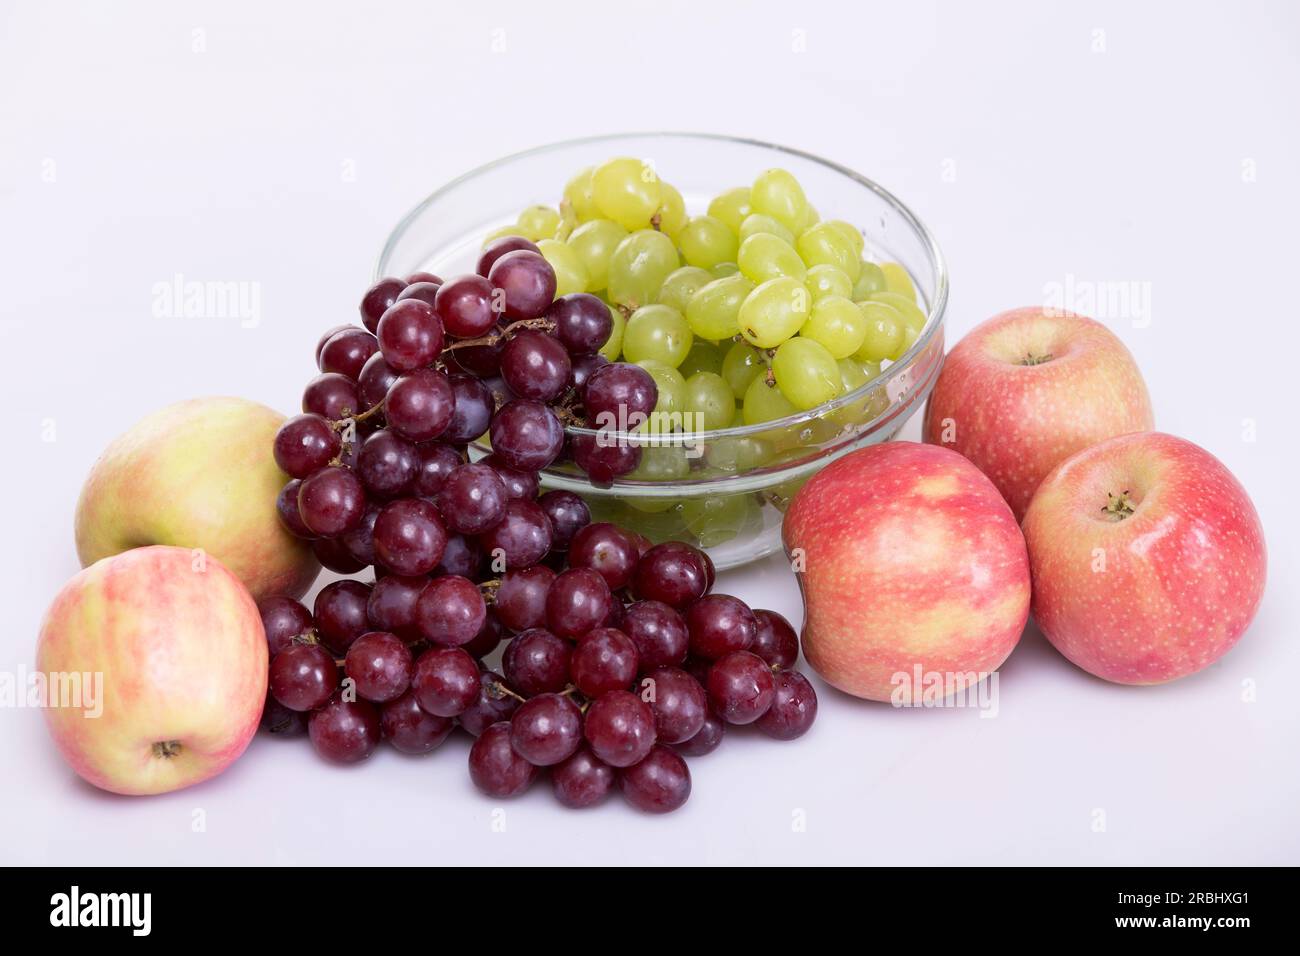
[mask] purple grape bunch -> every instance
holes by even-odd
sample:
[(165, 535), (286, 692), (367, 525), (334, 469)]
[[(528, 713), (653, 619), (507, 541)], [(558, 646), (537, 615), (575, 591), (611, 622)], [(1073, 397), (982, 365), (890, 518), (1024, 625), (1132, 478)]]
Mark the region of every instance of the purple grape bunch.
[[(666, 813), (684, 804), (692, 787), (685, 758), (704, 755), (719, 745), (727, 725), (751, 724), (770, 737), (790, 740), (805, 733), (816, 716), (816, 693), (797, 670), (798, 638), (784, 617), (712, 591), (715, 570), (706, 553), (680, 542), (653, 545), (634, 531), (594, 522), (583, 497), (568, 491), (539, 492), (538, 472), (567, 455), (601, 485), (636, 467), (636, 448), (600, 442), (565, 444), (565, 425), (622, 421), (655, 407), (654, 380), (638, 366), (604, 362), (598, 354), (613, 328), (606, 303), (584, 292), (555, 298), (555, 272), (529, 240), (509, 235), (486, 246), (475, 274), (443, 280), (429, 273), (379, 280), (360, 304), (362, 324), (329, 329), (316, 346), (319, 374), (303, 391), (303, 413), (285, 422), (274, 440), (274, 458), (290, 477), (276, 503), (288, 531), (309, 541), (323, 566), (346, 576), (374, 567), (373, 584), (344, 578), (321, 589), (312, 609), (285, 597), (260, 605), (271, 657), (263, 729), (280, 736), (307, 736), (323, 758), (350, 764), (370, 756), (383, 740), (408, 755), (432, 752), (458, 727), (475, 738), (468, 757), (471, 780), (489, 796), (512, 797), (548, 771), (557, 800), (569, 807), (594, 806), (616, 788), (638, 810)], [(488, 433), (493, 453), (471, 462), (468, 445)]]

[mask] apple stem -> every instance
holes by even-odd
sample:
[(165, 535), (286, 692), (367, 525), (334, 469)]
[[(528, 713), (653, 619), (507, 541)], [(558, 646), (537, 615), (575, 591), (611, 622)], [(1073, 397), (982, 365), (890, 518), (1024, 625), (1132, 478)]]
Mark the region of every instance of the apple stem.
[(1025, 366), (1034, 366), (1050, 362), (1054, 356), (1050, 353), (1039, 356), (1037, 356), (1029, 352), (1022, 361), (1021, 364)]
[(1129, 496), (1130, 492), (1126, 490), (1117, 495), (1107, 492), (1108, 503), (1100, 510), (1118, 520), (1123, 520), (1134, 513), (1135, 507), (1134, 503)]
[(155, 742), (152, 746), (152, 750), (155, 757), (165, 759), (169, 759), (178, 756), (182, 750), (182, 746), (180, 742), (175, 740), (169, 741), (161, 741)]

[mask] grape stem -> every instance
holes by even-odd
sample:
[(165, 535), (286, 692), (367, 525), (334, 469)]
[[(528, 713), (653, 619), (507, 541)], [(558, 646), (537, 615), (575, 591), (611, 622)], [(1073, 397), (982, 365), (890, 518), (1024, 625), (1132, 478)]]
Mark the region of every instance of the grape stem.
[(518, 320), (501, 329), (497, 329), (483, 336), (455, 341), (444, 347), (442, 355), (460, 348), (475, 346), (494, 346), (510, 336), (514, 332), (521, 328), (539, 330), (552, 333), (556, 330), (554, 320), (544, 317)]
[(527, 699), (520, 695), (501, 682), (493, 680), (489, 682), (485, 685), (489, 697), (495, 699), (500, 699), (506, 697), (511, 697), (522, 703)]

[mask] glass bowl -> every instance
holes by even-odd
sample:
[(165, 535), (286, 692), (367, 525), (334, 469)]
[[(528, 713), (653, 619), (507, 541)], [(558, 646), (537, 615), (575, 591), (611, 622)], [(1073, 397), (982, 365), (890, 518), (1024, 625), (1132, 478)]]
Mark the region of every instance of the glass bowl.
[[(797, 176), (811, 202), (827, 217), (850, 221), (864, 232), (866, 259), (899, 262), (910, 274), (927, 321), (909, 349), (866, 384), (808, 411), (756, 425), (689, 434), (613, 436), (644, 447), (641, 468), (607, 487), (596, 487), (571, 463), (559, 462), (540, 473), (542, 486), (579, 492), (590, 504), (595, 518), (634, 528), (654, 541), (675, 539), (706, 547), (719, 569), (740, 565), (780, 549), (780, 521), (791, 496), (818, 468), (856, 448), (891, 439), (926, 399), (944, 360), (943, 323), (948, 294), (947, 270), (935, 238), (908, 207), (875, 182), (846, 167), (799, 150), (759, 141), (696, 133), (647, 133), (598, 136), (553, 144), (508, 156), (466, 173), (431, 194), (402, 219), (388, 237), (375, 267), (375, 278), (427, 270), (445, 276), (472, 271), (486, 234), (513, 222), (522, 208), (539, 203), (557, 205), (563, 185), (580, 169), (622, 154), (647, 160), (683, 194), (689, 213), (702, 213), (711, 197), (732, 186), (746, 184), (764, 169), (781, 166)], [(569, 436), (596, 433), (570, 426)]]

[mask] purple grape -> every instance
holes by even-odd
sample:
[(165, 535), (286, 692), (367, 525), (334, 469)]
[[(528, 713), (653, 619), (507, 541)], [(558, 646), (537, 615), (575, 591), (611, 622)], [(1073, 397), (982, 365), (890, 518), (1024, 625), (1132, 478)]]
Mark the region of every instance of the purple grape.
[(491, 528), (501, 521), (505, 515), (508, 498), (504, 482), (491, 466), (480, 463), (468, 463), (459, 466), (448, 475), (438, 495), (437, 502), (438, 508), (449, 527), (462, 534), (479, 534)]
[(350, 471), (340, 466), (331, 466), (318, 471), (302, 481), (298, 496), (298, 508), (303, 524), (314, 534), (333, 538), (348, 531), (360, 524), (365, 512), (365, 492), (360, 480)]
[(687, 756), (703, 756), (709, 754), (719, 746), (725, 734), (726, 723), (711, 711), (707, 711), (701, 728), (693, 737), (682, 743), (675, 745), (678, 752)]
[(574, 684), (588, 699), (595, 699), (611, 691), (628, 689), (636, 677), (639, 665), (636, 647), (629, 637), (621, 631), (611, 627), (598, 627), (584, 634), (577, 642), (570, 661), (570, 674)]
[(806, 677), (796, 671), (782, 670), (773, 675), (774, 692), (770, 707), (755, 721), (755, 726), (766, 735), (780, 740), (790, 740), (802, 736), (811, 726), (816, 718), (818, 703), (815, 690)]
[(486, 278), (481, 276), (464, 275), (450, 278), (441, 286), (435, 298), (435, 309), (448, 335), (460, 338), (476, 338), (485, 335), (497, 325), (500, 315), (494, 307), (494, 288)]
[(742, 650), (733, 652), (717, 660), (709, 670), (706, 686), (711, 706), (728, 723), (742, 725), (753, 723), (763, 715), (771, 705), (774, 698), (774, 683), (772, 671), (764, 661), (755, 654)]
[(329, 650), (339, 655), (344, 654), (355, 639), (370, 629), (367, 613), (367, 607), (371, 589), (367, 584), (353, 580), (339, 580), (325, 586), (317, 595), (314, 605), (313, 614), (319, 639)]
[(643, 422), (654, 409), (658, 399), (656, 383), (647, 371), (631, 363), (612, 363), (596, 370), (587, 381), (584, 391), (584, 402), (591, 427), (622, 432), (629, 431)]
[(568, 559), (571, 567), (588, 567), (599, 572), (612, 590), (621, 590), (631, 582), (640, 557), (636, 545), (627, 532), (615, 525), (603, 522), (589, 524), (576, 533), (570, 543)]
[(463, 463), (463, 456), (455, 449), (445, 444), (429, 442), (417, 445), (417, 471), (410, 488), (411, 494), (425, 498), (435, 499), (449, 474)]
[(476, 439), (488, 431), (494, 409), (494, 397), (490, 389), (479, 379), (472, 375), (458, 373), (450, 376), (454, 399), (454, 408), (451, 420), (441, 436), (442, 441), (453, 444), (467, 443)]
[(453, 575), (447, 575), (432, 580), (423, 590), (416, 603), (416, 624), (422, 636), (433, 643), (454, 646), (464, 645), (473, 640), (483, 626), (486, 615), (486, 605), (477, 585), (465, 578)]
[(477, 582), (482, 578), (484, 562), (483, 555), (474, 539), (468, 538), (459, 534), (449, 534), (442, 558), (438, 566), (434, 569), (433, 576), (453, 575), (463, 577)]
[(379, 347), (390, 367), (404, 372), (428, 366), (441, 354), (444, 344), (444, 333), (442, 324), (431, 305), (418, 299), (400, 299), (383, 314), (377, 327), (376, 336)]
[(656, 746), (644, 760), (619, 774), (620, 787), (624, 796), (631, 805), (644, 812), (657, 813), (671, 812), (684, 804), (689, 797), (691, 790), (691, 778), (686, 762), (679, 754), (664, 746)]
[(377, 516), (374, 532), (374, 548), (376, 557), (385, 567), (398, 574), (412, 576), (427, 574), (438, 565), (446, 545), (447, 535), (437, 508), (429, 501), (419, 498), (405, 498), (386, 504)]
[(304, 390), (302, 398), (302, 411), (319, 415), (328, 420), (341, 420), (357, 413), (360, 409), (359, 385), (339, 373), (322, 373), (311, 380)]
[(385, 399), (384, 414), (390, 427), (404, 437), (417, 442), (423, 442), (439, 437), (450, 423), (454, 412), (454, 393), (447, 376), (441, 372), (427, 367), (404, 374), (392, 384)]
[[(332, 553), (327, 556), (318, 549), (318, 555), (323, 565), (342, 574), (355, 573), (376, 563), (374, 544), (374, 528), (382, 504), (368, 501), (364, 517), (357, 526), (335, 539), (319, 539), (318, 544), (329, 545)], [(336, 550), (341, 547), (341, 554)]]
[(282, 705), (268, 693), (266, 697), (259, 725), (260, 729), (271, 735), (286, 738), (298, 737), (307, 733), (308, 713), (295, 711)]
[(497, 455), (489, 455), (482, 461), (494, 469), (505, 485), (508, 498), (532, 500), (536, 498), (539, 490), (539, 482), (536, 472), (517, 470), (507, 466)]
[(571, 355), (578, 356), (596, 353), (606, 344), (613, 327), (613, 322), (608, 305), (595, 296), (587, 293), (572, 293), (555, 300), (548, 309), (546, 314), (555, 324), (555, 337)]
[(551, 774), (553, 790), (560, 803), (567, 807), (578, 809), (593, 806), (603, 801), (616, 782), (616, 775), (613, 768), (596, 758), (588, 746), (583, 745), (571, 756), (554, 767)]
[(411, 653), (401, 639), (389, 632), (373, 631), (361, 635), (348, 648), (344, 665), (345, 675), (355, 681), (357, 696), (375, 703), (385, 703), (402, 695), (410, 685), (413, 669)]
[(550, 520), (552, 528), (552, 549), (558, 551), (567, 550), (576, 533), (591, 523), (591, 512), (585, 501), (575, 493), (562, 490), (552, 490), (542, 495), (538, 500), (539, 505)]
[(478, 538), (482, 549), (496, 561), (498, 557), (502, 559), (506, 570), (528, 567), (539, 562), (551, 547), (552, 534), (549, 520), (536, 502), (513, 498), (507, 504), (504, 516), (500, 522)]
[(272, 659), (269, 667), (268, 688), (275, 700), (293, 711), (309, 711), (321, 706), (327, 701), (339, 683), (337, 668), (333, 658), (326, 649), (317, 644), (302, 644), (289, 645)]
[(324, 538), (314, 539), (311, 544), (314, 555), (323, 567), (339, 574), (355, 574), (372, 562), (354, 557), (349, 542), (356, 534), (365, 532), (367, 518), (363, 517), (362, 523), (356, 528), (337, 538)]
[(313, 626), (312, 614), (303, 604), (289, 597), (269, 597), (257, 603), (267, 641), (269, 654), (272, 658), (292, 643), (293, 638), (307, 633)]
[(439, 286), (445, 281), (436, 274), (426, 271), (417, 271), (407, 276), (405, 281), (410, 285), (414, 285), (424, 283), (428, 283)]
[(455, 719), (431, 715), (420, 707), (413, 691), (409, 690), (396, 699), (387, 703), (381, 708), (380, 715), (382, 734), (394, 748), (403, 753), (417, 755), (429, 753), (441, 745), (454, 729)]
[(523, 236), (509, 235), (494, 240), (485, 247), (481, 253), (476, 266), (476, 271), (479, 277), (487, 277), (492, 266), (501, 256), (513, 251), (524, 250), (540, 254), (540, 250), (537, 245)]
[(543, 403), (527, 399), (517, 399), (507, 403), (498, 411), (491, 424), (490, 435), (494, 453), (506, 467), (528, 472), (540, 471), (550, 465), (559, 455), (564, 443), (563, 427), (553, 411)]
[(690, 653), (699, 657), (716, 660), (734, 651), (747, 650), (753, 643), (758, 627), (754, 614), (746, 604), (733, 596), (722, 594), (706, 594), (688, 607), (685, 617), (690, 636)]
[(574, 753), (582, 742), (583, 728), (583, 717), (576, 704), (567, 697), (551, 693), (537, 695), (521, 704), (511, 718), (510, 743), (516, 753), (535, 766), (551, 766), (565, 760)]
[(469, 755), (469, 770), (472, 781), (477, 788), (488, 796), (503, 798), (515, 796), (527, 789), (539, 775), (537, 768), (515, 753), (510, 743), (511, 722), (501, 721), (482, 731), (471, 748)]
[(283, 488), (277, 498), (277, 511), (282, 524), (290, 533), (299, 538), (308, 539), (315, 537), (314, 533), (306, 525), (302, 520), (298, 504), (298, 500), (302, 481), (298, 479), (291, 479)]
[(557, 576), (549, 588), (546, 600), (546, 615), (549, 629), (558, 636), (576, 639), (602, 624), (608, 614), (613, 597), (604, 576), (589, 568), (570, 568)]
[(568, 685), (572, 645), (543, 628), (534, 628), (519, 634), (507, 646), (502, 658), (502, 666), (507, 682), (526, 697), (559, 692)]
[(506, 317), (512, 320), (532, 319), (542, 316), (553, 300), (556, 289), (556, 278), (553, 268), (539, 253), (524, 249), (506, 252), (492, 263), (487, 277), (493, 286), (504, 293), (504, 309)]
[(414, 445), (390, 429), (383, 429), (369, 436), (362, 445), (358, 454), (356, 472), (367, 492), (379, 498), (394, 498), (406, 492), (414, 479), (420, 465), (419, 456)]
[(325, 467), (340, 452), (342, 444), (340, 436), (328, 420), (318, 414), (303, 414), (287, 419), (277, 432), (273, 444), (273, 456), (278, 466), (293, 478), (304, 479)]
[(395, 303), (407, 284), (400, 279), (389, 277), (381, 279), (366, 291), (360, 304), (360, 314), (365, 327), (374, 333), (384, 312)]
[(415, 273), (407, 280), (409, 284), (398, 297), (398, 302), (413, 299), (421, 301), (431, 306), (435, 303), (437, 290), (441, 287), (441, 280), (435, 281), (422, 280), (414, 277), (422, 275), (431, 275), (427, 273)]
[(511, 631), (520, 632), (544, 626), (546, 622), (546, 596), (556, 576), (554, 571), (542, 565), (536, 565), (531, 567), (507, 571), (502, 577), (495, 599), (495, 607), (502, 624)]
[(391, 573), (377, 580), (369, 593), (366, 608), (368, 625), (373, 629), (390, 632), (409, 643), (421, 639), (415, 623), (415, 608), (419, 595), (428, 582), (428, 578), (421, 576), (409, 577)]
[(539, 331), (523, 330), (516, 333), (506, 344), (501, 355), (501, 375), (512, 392), (519, 397), (550, 403), (559, 397), (567, 386), (571, 377), (570, 359), (564, 347), (555, 337)]
[(569, 448), (574, 462), (584, 472), (596, 487), (608, 487), (618, 478), (631, 473), (639, 466), (643, 453), (640, 445), (602, 433), (601, 435), (575, 434), (570, 437)]
[(342, 324), (333, 326), (325, 331), (318, 339), (315, 350), (315, 360), (319, 368), (321, 360), (321, 355), (327, 342), (337, 333), (358, 328), (355, 324)]
[(442, 717), (455, 717), (463, 713), (476, 702), (480, 689), (480, 672), (477, 664), (467, 652), (457, 647), (437, 647), (424, 652), (416, 662), (411, 684), (420, 707), (428, 713)]
[(375, 353), (365, 364), (357, 381), (357, 395), (359, 407), (356, 411), (367, 411), (383, 401), (392, 385), (400, 377), (400, 373), (388, 365), (381, 353)]
[(587, 741), (598, 758), (614, 767), (625, 768), (640, 762), (649, 754), (656, 741), (655, 720), (650, 707), (640, 697), (626, 690), (616, 690), (607, 693), (590, 703), (585, 716), (584, 733)]
[(335, 762), (346, 763), (357, 762), (371, 756), (382, 737), (378, 712), (372, 704), (363, 700), (347, 702), (336, 695), (324, 706), (312, 713), (308, 723), (309, 736), (318, 754)]
[(642, 672), (665, 666), (672, 667), (680, 665), (686, 659), (690, 634), (681, 616), (669, 606), (659, 601), (645, 600), (633, 604), (625, 609), (621, 627), (637, 648)]
[(685, 671), (675, 667), (661, 667), (650, 672), (646, 678), (652, 682), (653, 694), (649, 703), (654, 714), (658, 739), (663, 743), (678, 744), (691, 740), (702, 730), (709, 708), (707, 693), (697, 680)]
[(754, 641), (748, 649), (759, 656), (773, 669), (790, 669), (797, 663), (799, 652), (799, 641), (796, 633), (790, 623), (785, 617), (774, 611), (755, 608), (753, 612), (757, 625)]
[(493, 607), (487, 607), (483, 625), (472, 640), (461, 646), (465, 651), (480, 661), (497, 648), (505, 632)]
[(501, 675), (485, 670), (480, 673), (480, 691), (475, 703), (457, 718), (460, 726), (473, 736), (479, 736), (489, 727), (497, 722), (508, 721), (519, 705), (519, 699), (507, 691), (505, 680)]
[(599, 369), (610, 364), (609, 360), (599, 353), (594, 353), (589, 355), (576, 356), (572, 360), (571, 365), (572, 369), (571, 378), (572, 385), (580, 397), (584, 396), (586, 385), (592, 375)]
[(319, 354), (319, 367), (321, 372), (336, 372), (352, 380), (356, 380), (367, 360), (378, 351), (378, 343), (374, 335), (364, 329), (356, 327), (349, 327), (337, 332), (326, 341)]
[(631, 582), (633, 594), (639, 598), (657, 600), (681, 610), (704, 595), (707, 589), (707, 572), (698, 550), (681, 542), (668, 541), (654, 546), (640, 558)]

